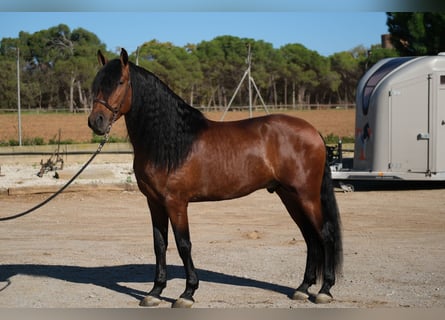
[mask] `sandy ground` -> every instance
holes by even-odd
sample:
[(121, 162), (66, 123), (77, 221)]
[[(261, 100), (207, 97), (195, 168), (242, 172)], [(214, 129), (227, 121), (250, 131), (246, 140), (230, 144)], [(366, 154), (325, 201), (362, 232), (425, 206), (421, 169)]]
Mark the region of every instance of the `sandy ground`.
[[(15, 220), (0, 223), (0, 307), (138, 307), (139, 302), (151, 287), (154, 271), (154, 259), (150, 218), (145, 199), (138, 191), (127, 191), (123, 188), (112, 191), (100, 187), (125, 182), (134, 185), (129, 156), (123, 155), (117, 162), (101, 156), (80, 183), (99, 187), (64, 193), (42, 208), (28, 216)], [(422, 190), (418, 191), (382, 191), (346, 193), (336, 192), (342, 217), (344, 240), (344, 264), (343, 273), (332, 290), (335, 300), (328, 307), (362, 307), (367, 308), (396, 307), (445, 307), (445, 199), (443, 190)], [(302, 279), (305, 262), (305, 244), (299, 231), (285, 211), (277, 196), (262, 190), (243, 198), (224, 202), (192, 203), (189, 207), (194, 262), (201, 280), (194, 307), (241, 308), (326, 308), (308, 301), (304, 302), (294, 301), (289, 298)], [(55, 180), (50, 172), (43, 179), (35, 176), (38, 169), (29, 165), (23, 166), (14, 161), (1, 166), (0, 188), (30, 186), (62, 183), (63, 179)], [(170, 246), (168, 250), (169, 280), (161, 307), (169, 307), (184, 289), (184, 273), (171, 235)], [(8, 195), (0, 192), (0, 217), (27, 209), (45, 198), (47, 194), (26, 194)], [(66, 168), (67, 176), (79, 166), (74, 163)], [(318, 284), (311, 289), (315, 294), (319, 288)]]

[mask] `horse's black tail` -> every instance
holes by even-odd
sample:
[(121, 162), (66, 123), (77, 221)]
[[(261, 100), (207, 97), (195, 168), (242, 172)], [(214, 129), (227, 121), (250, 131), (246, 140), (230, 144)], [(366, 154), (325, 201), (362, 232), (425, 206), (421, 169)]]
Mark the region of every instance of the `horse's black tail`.
[(321, 200), (323, 219), (322, 236), (322, 240), (325, 247), (325, 252), (328, 256), (325, 260), (328, 265), (325, 265), (326, 268), (335, 274), (339, 274), (341, 271), (343, 259), (342, 236), (340, 215), (334, 191), (329, 163), (326, 160), (321, 188)]

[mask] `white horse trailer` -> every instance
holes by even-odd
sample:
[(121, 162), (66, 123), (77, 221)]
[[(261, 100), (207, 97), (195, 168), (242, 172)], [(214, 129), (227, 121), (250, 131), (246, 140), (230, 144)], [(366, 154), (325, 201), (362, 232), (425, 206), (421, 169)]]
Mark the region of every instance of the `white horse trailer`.
[(382, 59), (366, 72), (357, 85), (356, 100), (355, 148), (353, 161), (343, 161), (335, 163), (331, 166), (333, 179), (339, 182), (354, 185), (358, 183), (370, 183), (413, 182), (430, 183), (445, 182), (445, 53), (441, 53), (436, 56), (408, 57)]

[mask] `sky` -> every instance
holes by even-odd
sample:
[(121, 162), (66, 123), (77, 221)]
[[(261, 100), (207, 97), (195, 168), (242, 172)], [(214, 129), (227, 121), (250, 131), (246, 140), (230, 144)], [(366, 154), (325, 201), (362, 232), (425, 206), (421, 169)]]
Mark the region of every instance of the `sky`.
[(21, 30), (31, 33), (56, 26), (61, 23), (68, 25), (71, 30), (81, 27), (97, 35), (110, 51), (118, 52), (122, 46), (131, 53), (145, 42), (155, 39), (161, 42), (170, 42), (178, 46), (183, 46), (189, 43), (196, 44), (202, 41), (209, 41), (220, 35), (228, 35), (270, 42), (276, 48), (289, 43), (298, 43), (325, 56), (338, 52), (349, 50), (360, 45), (368, 49), (371, 45), (380, 43), (381, 35), (388, 32), (385, 11), (445, 11), (445, 1), (441, 0), (246, 0), (81, 0), (72, 1), (51, 0), (0, 0), (0, 39), (7, 37), (17, 38)]
[(189, 43), (196, 44), (204, 40), (208, 41), (222, 35), (229, 35), (269, 42), (276, 48), (289, 43), (298, 43), (325, 56), (338, 52), (349, 50), (361, 44), (367, 48), (374, 44), (379, 44), (381, 35), (388, 32), (385, 12), (363, 11), (348, 12), (316, 11), (291, 11), (285, 12), (263, 11), (179, 11), (154, 11), (130, 12), (126, 11), (90, 12), (0, 12), (0, 38), (10, 37), (17, 38), (21, 30), (31, 33), (52, 27), (62, 23), (68, 25), (71, 30), (81, 27), (97, 35), (110, 51), (119, 51), (122, 46), (130, 53), (143, 43), (153, 39), (163, 42), (170, 42), (177, 46), (183, 46)]

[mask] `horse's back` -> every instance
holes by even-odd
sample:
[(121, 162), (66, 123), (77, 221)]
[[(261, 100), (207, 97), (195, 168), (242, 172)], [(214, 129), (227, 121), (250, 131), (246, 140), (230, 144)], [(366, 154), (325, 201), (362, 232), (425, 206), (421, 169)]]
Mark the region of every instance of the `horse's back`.
[(318, 132), (310, 123), (303, 119), (284, 114), (271, 114), (269, 115), (234, 121), (222, 122), (212, 122), (216, 125), (214, 129), (224, 131), (228, 134), (241, 134), (248, 135), (258, 133), (264, 138), (268, 138), (267, 135), (278, 134), (279, 136), (283, 136), (297, 138), (300, 140), (311, 140), (312, 143), (323, 144), (323, 142)]
[(227, 122), (212, 122), (204, 140), (214, 148), (207, 148), (213, 151), (217, 148), (222, 148), (227, 152), (244, 152), (254, 151), (263, 153), (266, 158), (275, 158), (279, 161), (292, 158), (296, 161), (303, 156), (311, 159), (311, 155), (325, 157), (325, 147), (324, 142), (319, 133), (310, 123), (303, 119), (283, 114), (273, 114), (259, 117)]

